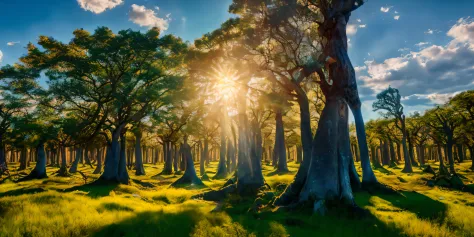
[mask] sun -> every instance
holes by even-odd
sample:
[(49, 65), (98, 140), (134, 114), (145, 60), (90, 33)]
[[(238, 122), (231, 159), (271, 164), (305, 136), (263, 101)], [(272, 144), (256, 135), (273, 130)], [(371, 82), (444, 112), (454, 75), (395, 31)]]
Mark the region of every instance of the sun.
[(227, 103), (235, 97), (237, 92), (238, 82), (239, 77), (238, 72), (230, 67), (224, 63), (213, 67), (212, 79), (211, 82), (213, 85), (213, 89), (216, 96), (216, 100), (222, 100)]

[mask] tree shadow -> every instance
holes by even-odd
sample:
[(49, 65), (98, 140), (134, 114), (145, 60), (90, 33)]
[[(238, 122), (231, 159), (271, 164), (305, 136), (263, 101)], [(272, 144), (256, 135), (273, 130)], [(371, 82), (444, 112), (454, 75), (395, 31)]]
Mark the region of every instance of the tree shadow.
[(162, 211), (148, 211), (139, 213), (132, 217), (116, 223), (111, 224), (100, 229), (90, 236), (106, 236), (189, 236), (197, 222), (200, 220), (200, 213), (195, 210), (186, 210), (178, 213), (166, 213)]
[(430, 220), (435, 221), (439, 224), (442, 224), (447, 215), (447, 205), (415, 191), (410, 192), (408, 191), (404, 191), (399, 195), (377, 195), (382, 199), (386, 200), (396, 207), (416, 214), (418, 218), (422, 219), (426, 219)]
[(248, 212), (243, 208), (245, 201), (241, 199), (239, 204), (231, 204), (225, 211), (234, 220), (243, 226), (243, 228), (256, 234), (256, 236), (267, 236), (270, 230), (273, 232), (285, 233), (289, 236), (361, 236), (382, 236), (386, 237), (399, 236), (404, 232), (393, 225), (388, 225), (383, 222), (367, 211), (362, 216), (345, 207), (345, 208), (340, 207), (329, 210), (325, 216), (315, 215), (312, 214), (312, 208), (296, 209), (292, 211), (276, 209), (267, 209), (260, 212)]
[(45, 192), (46, 190), (47, 189), (39, 188), (30, 188), (26, 187), (24, 188), (23, 188), (12, 190), (6, 192), (0, 193), (0, 197), (13, 196), (17, 196), (25, 194), (31, 194)]
[(380, 168), (373, 168), (376, 170), (384, 174), (388, 175), (392, 175), (396, 174), (391, 171), (383, 167), (378, 167)]
[(151, 183), (152, 182), (147, 182), (136, 179), (131, 179), (133, 182), (145, 188), (154, 188), (157, 186)]
[(98, 198), (106, 196), (109, 196), (110, 192), (119, 186), (117, 185), (119, 184), (112, 184), (114, 183), (106, 184), (89, 183), (84, 185), (76, 186), (66, 189), (60, 191), (64, 192), (68, 192), (79, 191), (86, 192), (88, 197), (94, 198)]
[(134, 210), (133, 208), (116, 203), (104, 203), (97, 209), (99, 212), (110, 211), (124, 211), (133, 212)]
[(268, 176), (283, 175), (293, 174), (297, 173), (294, 171), (281, 171), (275, 170), (265, 175)]

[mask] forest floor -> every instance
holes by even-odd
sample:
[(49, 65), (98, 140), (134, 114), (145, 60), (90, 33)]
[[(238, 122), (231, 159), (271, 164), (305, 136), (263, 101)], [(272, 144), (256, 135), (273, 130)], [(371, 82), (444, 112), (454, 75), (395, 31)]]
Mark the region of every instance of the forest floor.
[[(67, 178), (57, 177), (53, 174), (58, 168), (48, 167), (48, 179), (29, 181), (17, 183), (4, 179), (0, 184), (0, 236), (174, 236), (367, 236), (474, 236), (474, 195), (464, 192), (427, 186), (425, 181), (433, 175), (424, 173), (416, 166), (414, 174), (403, 174), (400, 167), (375, 170), (378, 180), (400, 191), (401, 195), (379, 195), (373, 196), (366, 192), (355, 192), (356, 203), (370, 212), (369, 216), (361, 218), (350, 217), (339, 212), (330, 212), (325, 216), (311, 215), (311, 212), (297, 211), (289, 212), (273, 209), (266, 209), (257, 213), (247, 211), (254, 201), (236, 198), (227, 201), (221, 212), (210, 212), (216, 207), (216, 203), (199, 200), (192, 200), (190, 197), (207, 189), (176, 189), (168, 187), (180, 175), (159, 176), (163, 164), (145, 166), (147, 176), (135, 176), (133, 171), (129, 171), (132, 181), (132, 185), (98, 186), (84, 185), (84, 181), (79, 173)], [(284, 185), (292, 181), (298, 165), (289, 162), (290, 174), (275, 174), (273, 167), (264, 165), (264, 173), (266, 181), (278, 195)], [(457, 171), (463, 178), (464, 183), (473, 185), (474, 173), (469, 170), (470, 162), (465, 162), (456, 166)], [(79, 169), (89, 177), (88, 183), (98, 177), (91, 168), (80, 164)], [(208, 188), (216, 189), (222, 186), (226, 180), (204, 181)], [(218, 163), (212, 162), (207, 169), (209, 177), (213, 177)], [(17, 164), (10, 164), (12, 171)], [(437, 164), (429, 163), (436, 169)], [(16, 172), (12, 172), (15, 180)]]

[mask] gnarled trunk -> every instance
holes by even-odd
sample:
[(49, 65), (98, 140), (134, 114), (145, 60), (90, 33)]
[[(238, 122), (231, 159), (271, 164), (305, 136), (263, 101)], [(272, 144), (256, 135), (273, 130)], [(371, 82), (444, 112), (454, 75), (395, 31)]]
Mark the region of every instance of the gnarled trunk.
[(47, 178), (46, 167), (46, 156), (43, 142), (40, 142), (37, 147), (36, 150), (37, 150), (36, 154), (37, 156), (35, 168), (31, 171), (29, 175), (21, 179), (20, 181), (34, 179), (38, 179)]

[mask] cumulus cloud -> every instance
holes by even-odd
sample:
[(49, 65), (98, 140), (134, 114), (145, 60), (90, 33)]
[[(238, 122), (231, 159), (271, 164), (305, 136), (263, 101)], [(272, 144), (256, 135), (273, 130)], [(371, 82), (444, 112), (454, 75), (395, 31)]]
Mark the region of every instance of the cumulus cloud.
[(366, 28), (366, 24), (362, 24), (364, 25), (359, 25), (359, 28)]
[(456, 40), (455, 41), (451, 43), (467, 43), (474, 47), (474, 21), (469, 18), (462, 18), (457, 21), (457, 23), (448, 31), (447, 35), (452, 37)]
[(381, 7), (380, 10), (381, 12), (388, 13), (392, 7)]
[(429, 29), (424, 33), (427, 34), (432, 34), (435, 32), (431, 29)]
[(14, 46), (16, 44), (21, 43), (18, 41), (14, 42), (7, 42), (7, 45), (10, 46)]
[(400, 16), (398, 15), (394, 16), (395, 21), (396, 20), (399, 20)]
[[(398, 88), (405, 97), (404, 102), (411, 105), (434, 103), (439, 104), (443, 103), (449, 98), (460, 91), (474, 89), (474, 42), (474, 25), (472, 21), (465, 19), (461, 19), (449, 30), (448, 35), (452, 38), (451, 42), (444, 46), (434, 45), (429, 46), (423, 49), (413, 51), (403, 56), (387, 59), (382, 62), (370, 61), (365, 62), (365, 68), (361, 67), (356, 70), (358, 77), (361, 81), (361, 87), (367, 92), (377, 93), (390, 86)], [(421, 42), (424, 46), (426, 42)]]
[(78, 4), (79, 2), (80, 7), (87, 11), (90, 11), (96, 14), (99, 14), (103, 12), (108, 9), (112, 9), (119, 5), (123, 3), (123, 0), (77, 0)]
[(170, 18), (169, 19), (169, 14), (164, 18), (162, 18), (158, 17), (156, 12), (151, 9), (148, 9), (143, 6), (142, 6), (134, 4), (131, 6), (131, 10), (129, 13), (129, 20), (143, 27), (156, 27), (163, 31), (168, 29)]
[(2, 61), (3, 57), (3, 53), (0, 49), (0, 64)]

